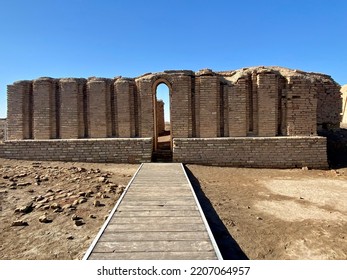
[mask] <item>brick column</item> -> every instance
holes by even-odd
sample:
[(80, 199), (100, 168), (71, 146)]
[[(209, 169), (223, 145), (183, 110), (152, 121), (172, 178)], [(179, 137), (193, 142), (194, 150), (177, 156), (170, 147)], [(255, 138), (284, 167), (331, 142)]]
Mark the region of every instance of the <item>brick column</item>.
[(278, 127), (278, 80), (276, 74), (263, 73), (257, 74), (258, 99), (258, 136), (269, 137), (277, 135)]
[(7, 87), (7, 121), (8, 135), (7, 133), (8, 140), (15, 140), (28, 139), (32, 138), (32, 81), (19, 81)]
[(185, 138), (190, 136), (192, 133), (192, 122), (191, 124), (192, 116), (191, 100), (192, 84), (192, 80), (191, 76), (182, 74), (176, 76), (172, 85), (171, 102), (171, 128), (172, 138), (179, 137)]
[(210, 138), (217, 137), (219, 133), (218, 134), (220, 112), (219, 95), (220, 88), (219, 77), (215, 76), (199, 76), (200, 84), (200, 96), (199, 100), (200, 106), (199, 105), (200, 111), (200, 138)]
[(247, 96), (248, 92), (247, 81), (245, 78), (240, 78), (235, 85), (229, 87), (228, 91), (229, 113), (229, 137), (243, 137), (247, 136)]
[(138, 113), (139, 117), (139, 137), (154, 137), (154, 112), (153, 99), (152, 84), (151, 80), (141, 78), (136, 80), (137, 89), (139, 105), (139, 109)]
[(114, 86), (115, 94), (117, 101), (117, 116), (118, 124), (117, 122), (118, 132), (118, 137), (122, 138), (123, 137), (125, 138), (132, 137), (132, 106), (131, 98), (132, 92), (130, 83), (132, 82), (127, 79), (120, 78), (115, 81)]
[(33, 131), (34, 139), (52, 139), (56, 138), (56, 99), (56, 92), (55, 83), (54, 79), (48, 78), (41, 78), (33, 81)]
[(89, 138), (103, 138), (111, 136), (111, 116), (110, 112), (111, 102), (111, 96), (109, 84), (107, 79), (95, 78), (90, 78), (87, 83), (88, 109), (89, 119), (88, 117), (89, 125), (88, 123), (89, 131)]
[(61, 79), (59, 83), (60, 89), (60, 135), (62, 139), (74, 139), (78, 138), (83, 137), (84, 132), (83, 115), (83, 83), (77, 79)]

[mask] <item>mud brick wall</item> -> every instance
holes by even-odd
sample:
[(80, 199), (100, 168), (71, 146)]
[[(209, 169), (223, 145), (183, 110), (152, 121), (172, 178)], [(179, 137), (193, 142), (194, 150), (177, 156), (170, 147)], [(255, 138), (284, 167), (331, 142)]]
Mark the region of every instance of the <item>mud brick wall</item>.
[[(68, 78), (64, 79), (42, 78), (31, 81), (20, 81), (8, 86), (8, 140), (22, 140), (31, 139), (36, 140), (57, 139), (152, 138), (154, 150), (158, 147), (157, 143), (162, 124), (159, 112), (160, 106), (156, 101), (156, 87), (163, 82), (168, 86), (170, 93), (170, 105), (171, 139), (180, 138), (200, 138), (251, 137), (271, 138), (263, 141), (273, 141), (271, 137), (281, 137), (279, 144), (284, 143), (283, 136), (315, 136), (320, 129), (340, 126), (342, 106), (340, 87), (330, 76), (317, 73), (311, 73), (279, 67), (265, 67), (261, 66), (229, 71), (215, 72), (209, 69), (205, 69), (195, 72), (188, 70), (171, 70), (158, 73), (148, 73), (136, 78), (116, 77), (112, 79), (94, 77), (86, 79)], [(245, 145), (253, 146), (252, 141), (245, 141)]]
[(163, 100), (157, 100), (156, 109), (157, 127), (157, 131), (159, 135), (165, 132), (164, 108), (164, 104)]
[(248, 167), (271, 168), (288, 168), (305, 167), (323, 169), (328, 168), (326, 145), (326, 138), (317, 136), (303, 137), (244, 137), (222, 138), (178, 138), (174, 139), (173, 160), (177, 162), (223, 166)]
[(12, 85), (8, 85), (7, 90), (7, 106), (8, 134), (8, 138), (13, 140), (28, 139), (33, 138), (32, 127), (33, 127), (32, 120), (32, 81), (18, 81)]
[(56, 122), (57, 118), (56, 103), (56, 83), (54, 79), (48, 78), (41, 78), (33, 81), (33, 137), (36, 139), (50, 139), (59, 138), (57, 134), (57, 127)]
[(60, 110), (59, 114), (60, 118), (60, 126), (59, 130), (60, 138), (65, 139), (72, 139), (83, 138), (87, 133), (86, 127), (84, 123), (85, 111), (83, 104), (83, 99), (87, 97), (84, 94), (85, 90), (84, 85), (87, 81), (84, 79), (71, 79), (62, 79), (59, 81), (60, 103)]
[(5, 135), (7, 131), (6, 130), (7, 125), (6, 124), (6, 119), (0, 119), (0, 141), (3, 141), (4, 140), (6, 135)]
[(0, 158), (17, 159), (46, 161), (70, 161), (93, 162), (128, 163), (135, 163), (150, 162), (152, 154), (152, 138), (144, 138), (124, 139), (120, 138), (118, 139), (89, 139), (67, 140), (36, 140), (14, 141), (6, 141), (0, 145)]

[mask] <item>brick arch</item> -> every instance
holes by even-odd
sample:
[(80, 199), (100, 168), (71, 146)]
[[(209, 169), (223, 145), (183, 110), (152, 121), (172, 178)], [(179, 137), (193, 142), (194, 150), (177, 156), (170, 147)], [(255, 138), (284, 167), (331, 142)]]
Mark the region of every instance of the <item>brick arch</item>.
[[(154, 150), (156, 151), (158, 148), (158, 139), (159, 133), (158, 128), (157, 117), (158, 119), (157, 112), (158, 114), (157, 107), (157, 88), (160, 84), (164, 84), (168, 87), (169, 91), (169, 101), (170, 105), (169, 106), (171, 111), (172, 105), (171, 98), (171, 97), (173, 93), (173, 82), (169, 80), (171, 79), (168, 77), (161, 77), (159, 76), (153, 81), (152, 86), (152, 91), (153, 109), (154, 115), (153, 113), (154, 121)], [(172, 149), (172, 136), (170, 139), (170, 144)], [(172, 135), (172, 126), (171, 128), (171, 137)], [(170, 113), (170, 122), (171, 120), (171, 112)]]

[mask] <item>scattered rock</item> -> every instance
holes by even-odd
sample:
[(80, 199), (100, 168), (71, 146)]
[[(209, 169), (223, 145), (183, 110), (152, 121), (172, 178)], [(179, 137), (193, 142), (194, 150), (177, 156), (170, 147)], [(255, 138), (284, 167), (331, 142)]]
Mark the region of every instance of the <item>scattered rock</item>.
[(51, 223), (53, 220), (49, 218), (48, 218), (46, 214), (43, 215), (39, 217), (39, 222), (44, 223)]
[(263, 218), (259, 217), (257, 217), (257, 220), (263, 220)]
[(85, 198), (81, 198), (79, 199), (78, 200), (78, 204), (81, 204), (87, 202), (87, 199)]
[(309, 170), (307, 166), (303, 166), (305, 167), (302, 167), (303, 172), (304, 171), (308, 171)]
[(63, 210), (71, 208), (73, 208), (73, 205), (71, 204), (66, 204), (62, 206), (62, 208)]
[(83, 218), (75, 214), (73, 216), (72, 214), (71, 220), (75, 221), (78, 220), (82, 220)]
[(66, 239), (69, 240), (73, 240), (75, 238), (71, 235), (69, 235), (69, 237), (68, 235)]
[(43, 211), (44, 210), (46, 210), (50, 209), (50, 205), (46, 204), (42, 206)]
[(95, 200), (93, 203), (94, 207), (100, 207), (102, 205), (100, 201), (99, 200)]
[(301, 197), (300, 196), (300, 200), (303, 200), (305, 198)]
[(29, 182), (20, 182), (22, 183), (17, 183), (18, 188), (19, 187), (23, 187), (31, 185), (31, 183)]
[(97, 218), (96, 217), (95, 215), (91, 214), (88, 216), (93, 219)]
[(52, 203), (50, 206), (50, 208), (56, 210), (56, 209), (60, 209), (62, 207), (57, 203)]
[(75, 225), (77, 226), (81, 226), (85, 224), (83, 220), (81, 219), (79, 220), (74, 220)]
[(86, 192), (79, 192), (78, 195), (83, 197), (86, 196)]
[(15, 213), (22, 213), (27, 214), (31, 212), (32, 212), (33, 208), (33, 202), (30, 202), (26, 205), (15, 209)]
[(105, 215), (104, 217), (104, 221), (106, 221), (108, 219), (109, 215)]
[(28, 223), (26, 221), (20, 220), (15, 220), (17, 221), (13, 221), (11, 225), (12, 226), (28, 226)]
[(101, 183), (106, 182), (107, 178), (102, 176), (97, 178), (99, 180), (97, 181)]

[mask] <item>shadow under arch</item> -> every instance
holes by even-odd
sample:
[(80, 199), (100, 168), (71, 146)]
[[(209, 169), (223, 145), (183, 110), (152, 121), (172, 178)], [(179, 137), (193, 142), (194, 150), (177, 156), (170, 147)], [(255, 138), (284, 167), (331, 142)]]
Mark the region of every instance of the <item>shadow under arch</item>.
[(249, 259), (232, 236), (230, 234), (220, 218), (214, 209), (209, 199), (205, 195), (201, 188), (199, 181), (189, 169), (185, 165), (184, 167), (188, 177), (192, 185), (207, 220), (224, 260), (247, 260)]

